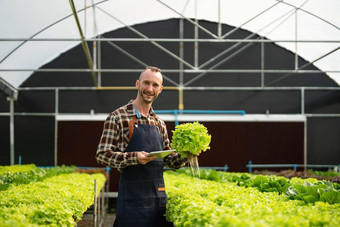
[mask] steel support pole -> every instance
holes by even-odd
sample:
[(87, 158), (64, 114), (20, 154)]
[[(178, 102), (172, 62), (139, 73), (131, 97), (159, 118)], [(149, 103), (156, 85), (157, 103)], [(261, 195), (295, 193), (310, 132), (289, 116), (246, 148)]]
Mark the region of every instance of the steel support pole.
[[(184, 104), (183, 91), (184, 75), (184, 71), (183, 73), (184, 66), (182, 62), (179, 62), (179, 70), (180, 68), (179, 77), (179, 94), (178, 92), (179, 98), (179, 103), (178, 108), (179, 110), (183, 110), (184, 108)], [(179, 23), (179, 29), (180, 29), (179, 33), (180, 35), (180, 39), (183, 39), (184, 35), (184, 25), (183, 20), (181, 17)], [(184, 59), (184, 43), (182, 42), (180, 42), (179, 49), (180, 58)]]
[(222, 0), (218, 0), (218, 24), (217, 33), (218, 39), (223, 39), (221, 38), (222, 36), (222, 30), (221, 15), (221, 3), (220, 1)]
[[(263, 42), (261, 42), (261, 87), (264, 87), (265, 83), (265, 77), (264, 73), (265, 63), (265, 49), (264, 49), (265, 47)], [(260, 38), (263, 39), (263, 37)]]
[(10, 111), (10, 145), (10, 164), (13, 165), (15, 164), (15, 147), (14, 143), (15, 139), (14, 128), (14, 98), (9, 97), (8, 99), (9, 103)]
[(304, 123), (304, 144), (303, 148), (304, 154), (304, 171), (307, 171), (307, 131), (307, 116), (305, 114), (305, 88), (301, 88), (301, 114), (305, 116), (306, 116)]
[(307, 171), (307, 121), (308, 121), (306, 117), (306, 120), (304, 122), (304, 149), (303, 147), (304, 151), (304, 171)]
[[(194, 37), (195, 35), (194, 40), (195, 38), (194, 47), (194, 65), (195, 69), (198, 69), (199, 64), (198, 61), (198, 57), (199, 53), (198, 48), (198, 41), (197, 41), (199, 37), (198, 30), (198, 26), (194, 26)], [(195, 23), (198, 24), (197, 13), (198, 2), (199, 1), (195, 0)]]
[(101, 66), (102, 68), (101, 63), (101, 42), (99, 39), (97, 48), (98, 54), (98, 64), (97, 66), (99, 71), (97, 73), (98, 77), (97, 78), (98, 87), (102, 86), (102, 81)]
[(297, 27), (298, 25), (297, 10), (295, 12), (295, 69), (296, 71), (299, 67), (298, 66), (298, 42), (297, 43), (298, 35), (298, 31)]
[(59, 113), (59, 90), (57, 87), (55, 90), (55, 116), (54, 114), (55, 120), (55, 129), (54, 134), (55, 132), (54, 149), (54, 165), (57, 166), (58, 162), (58, 125), (57, 116)]
[[(182, 62), (179, 62), (179, 86), (183, 86), (184, 79), (184, 75), (183, 70), (184, 70), (184, 66)], [(183, 20), (181, 17), (179, 20), (179, 29), (180, 39), (182, 40), (184, 36), (184, 25)], [(179, 52), (180, 58), (184, 59), (184, 44), (181, 40), (179, 46)]]

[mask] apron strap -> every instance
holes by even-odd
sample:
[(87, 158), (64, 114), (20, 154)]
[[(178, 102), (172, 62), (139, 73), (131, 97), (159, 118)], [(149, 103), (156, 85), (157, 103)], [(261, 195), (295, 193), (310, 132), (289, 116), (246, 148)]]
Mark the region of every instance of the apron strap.
[[(134, 128), (134, 124), (136, 124), (137, 123), (136, 118), (136, 116), (132, 116), (132, 121), (129, 122), (129, 140), (131, 140), (133, 134)], [(160, 132), (160, 125), (158, 121), (156, 119), (154, 115), (154, 120), (155, 124), (157, 127)]]
[(136, 118), (136, 116), (133, 116), (132, 119), (133, 120), (129, 122), (129, 140), (131, 140), (133, 134), (134, 128), (134, 123), (137, 123)]

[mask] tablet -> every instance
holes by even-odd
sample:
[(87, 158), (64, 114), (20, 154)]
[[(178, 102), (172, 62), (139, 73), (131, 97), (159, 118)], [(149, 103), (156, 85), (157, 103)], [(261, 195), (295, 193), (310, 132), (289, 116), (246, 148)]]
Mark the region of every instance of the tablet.
[(153, 156), (157, 156), (159, 158), (163, 158), (172, 153), (176, 151), (177, 150), (173, 149), (171, 150), (157, 151), (151, 152), (146, 156), (148, 157)]

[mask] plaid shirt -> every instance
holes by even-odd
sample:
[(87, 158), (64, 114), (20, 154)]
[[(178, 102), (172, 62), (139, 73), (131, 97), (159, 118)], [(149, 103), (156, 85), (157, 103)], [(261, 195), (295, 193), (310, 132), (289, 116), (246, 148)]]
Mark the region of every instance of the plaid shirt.
[[(127, 166), (138, 164), (137, 157), (137, 152), (124, 152), (128, 145), (130, 140), (129, 137), (129, 123), (134, 115), (136, 118), (137, 124), (149, 124), (157, 126), (163, 142), (163, 150), (167, 150), (171, 149), (167, 131), (165, 123), (155, 114), (151, 107), (148, 118), (143, 116), (133, 107), (132, 100), (126, 105), (121, 107), (109, 114), (104, 124), (102, 135), (97, 150), (96, 157), (97, 163), (120, 170)], [(176, 169), (180, 168), (186, 164), (187, 159), (182, 157), (176, 152), (164, 158), (164, 164), (172, 169)]]

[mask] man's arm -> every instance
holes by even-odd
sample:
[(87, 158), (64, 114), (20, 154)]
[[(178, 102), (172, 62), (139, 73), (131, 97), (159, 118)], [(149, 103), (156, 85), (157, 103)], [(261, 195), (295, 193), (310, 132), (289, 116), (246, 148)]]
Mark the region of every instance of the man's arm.
[(122, 126), (115, 116), (112, 114), (110, 114), (105, 121), (102, 134), (97, 150), (96, 155), (96, 159), (98, 163), (108, 167), (121, 169), (127, 166), (132, 165), (137, 165), (138, 163), (137, 152), (126, 152), (126, 153), (119, 151), (118, 145), (119, 141), (123, 139), (121, 135), (122, 135)]

